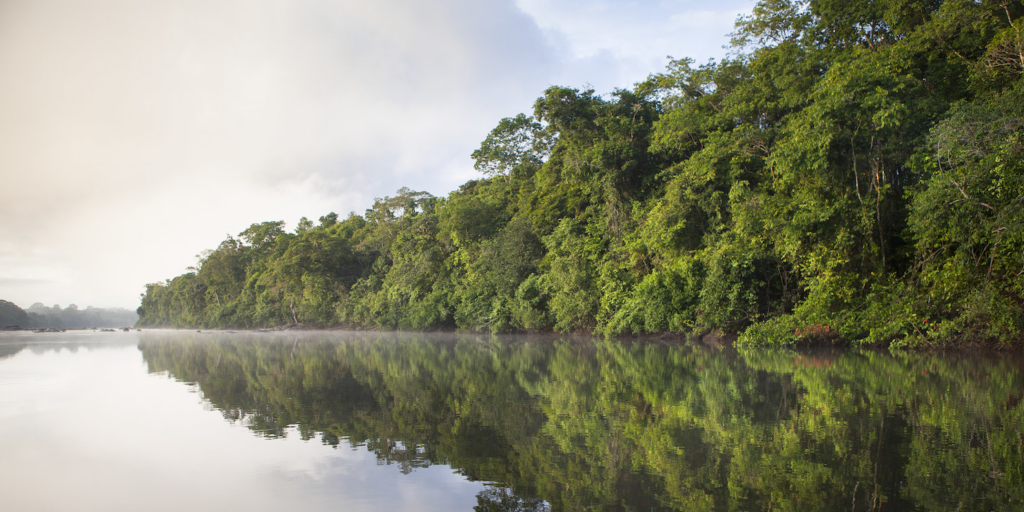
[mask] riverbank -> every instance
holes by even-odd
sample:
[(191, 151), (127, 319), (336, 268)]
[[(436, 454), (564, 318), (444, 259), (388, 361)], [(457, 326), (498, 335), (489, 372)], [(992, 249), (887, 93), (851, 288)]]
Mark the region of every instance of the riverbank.
[(753, 348), (863, 348), (889, 350), (926, 352), (963, 351), (1024, 353), (1024, 343), (1002, 343), (965, 340), (947, 344), (909, 343), (892, 343), (847, 341), (835, 336), (801, 336), (797, 332), (777, 342), (761, 343), (740, 343), (741, 335), (719, 331), (709, 331), (685, 333), (668, 332), (648, 334), (630, 334), (608, 335), (586, 331), (566, 333), (528, 331), (499, 333), (474, 332), (455, 329), (436, 329), (420, 331), (381, 329), (363, 329), (346, 326), (324, 326), (291, 323), (273, 327), (218, 329), (187, 327), (147, 327), (148, 330), (188, 331), (231, 334), (236, 333), (333, 332), (416, 334), (474, 336), (485, 337), (521, 336), (532, 339), (611, 339), (619, 341), (652, 342), (675, 345), (688, 344), (714, 348), (722, 347)]

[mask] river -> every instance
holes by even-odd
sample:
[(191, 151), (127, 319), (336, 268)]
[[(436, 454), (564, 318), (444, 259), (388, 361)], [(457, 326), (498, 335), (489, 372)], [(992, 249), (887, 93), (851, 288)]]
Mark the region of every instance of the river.
[(61, 333), (0, 333), (0, 508), (13, 511), (248, 510), (446, 511), (451, 510), (823, 510), (1024, 510), (1024, 365), (1018, 356), (992, 353), (897, 353), (850, 350), (741, 350), (660, 342), (524, 336), (495, 337), (447, 334), (314, 332), (282, 333), (166, 331), (99, 332), (81, 331)]

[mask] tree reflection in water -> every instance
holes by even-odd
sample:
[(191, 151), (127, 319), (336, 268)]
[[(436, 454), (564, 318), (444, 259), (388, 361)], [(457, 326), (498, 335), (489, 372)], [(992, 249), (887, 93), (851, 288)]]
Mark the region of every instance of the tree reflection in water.
[(211, 334), (143, 333), (139, 347), (151, 372), (167, 372), (175, 379), (196, 384), (204, 397), (230, 421), (241, 422), (262, 437), (281, 437), (293, 425), (304, 440), (318, 437), (328, 445), (364, 446), (384, 462), (407, 472), (433, 464), (447, 464), (468, 479), (493, 483), (478, 496), (478, 510), (889, 510), (921, 508), (931, 510), (1019, 510), (1024, 502), (1024, 382), (1019, 361), (1003, 357), (973, 357), (933, 353), (897, 354), (863, 351), (735, 351), (653, 343), (403, 334)]

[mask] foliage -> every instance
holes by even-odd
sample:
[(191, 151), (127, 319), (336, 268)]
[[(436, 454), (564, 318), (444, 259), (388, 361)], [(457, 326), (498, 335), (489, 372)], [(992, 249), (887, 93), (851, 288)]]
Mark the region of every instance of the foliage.
[(531, 113), (502, 119), (472, 155), (483, 176), (442, 198), (406, 189), (379, 200), (363, 216), (327, 214), (316, 227), (305, 217), (291, 234), (278, 222), (258, 223), (203, 255), (191, 273), (148, 286), (139, 312), (141, 325), (247, 327), (293, 324), (379, 329), (633, 333), (716, 331), (738, 335), (741, 343), (857, 342), (916, 346), (974, 342), (1007, 345), (1024, 340), (1024, 214), (1020, 127), (1024, 121), (1024, 71), (1020, 30), (1024, 8), (1019, 2), (765, 0), (737, 24), (730, 58), (699, 64), (684, 57), (631, 89), (605, 94), (558, 86), (545, 90)]

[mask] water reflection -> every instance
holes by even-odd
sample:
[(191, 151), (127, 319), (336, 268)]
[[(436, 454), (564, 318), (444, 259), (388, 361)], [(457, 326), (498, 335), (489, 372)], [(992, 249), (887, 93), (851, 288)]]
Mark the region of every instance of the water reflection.
[(0, 331), (0, 360), (13, 357), (23, 350), (28, 350), (35, 354), (42, 354), (47, 352), (66, 351), (74, 353), (83, 348), (93, 349), (97, 348), (128, 347), (135, 346), (137, 342), (136, 338), (130, 334), (112, 333), (81, 329), (63, 333), (59, 332), (50, 332), (36, 333), (32, 331), (18, 331), (10, 332)]
[(12, 357), (28, 346), (26, 343), (0, 343), (0, 360)]
[(1019, 510), (1024, 502), (1024, 382), (1019, 361), (1006, 358), (864, 352), (731, 351), (647, 343), (379, 334), (329, 336), (310, 334), (141, 333), (139, 346), (150, 372), (167, 372), (176, 379), (196, 384), (206, 400), (231, 422), (241, 422), (261, 437), (282, 437), (292, 425), (303, 439), (321, 438), (325, 444), (366, 446), (383, 463), (398, 465), (405, 472), (436, 464), (447, 464), (469, 479), (493, 483), (477, 496), (477, 510), (893, 510), (919, 508), (931, 510)]

